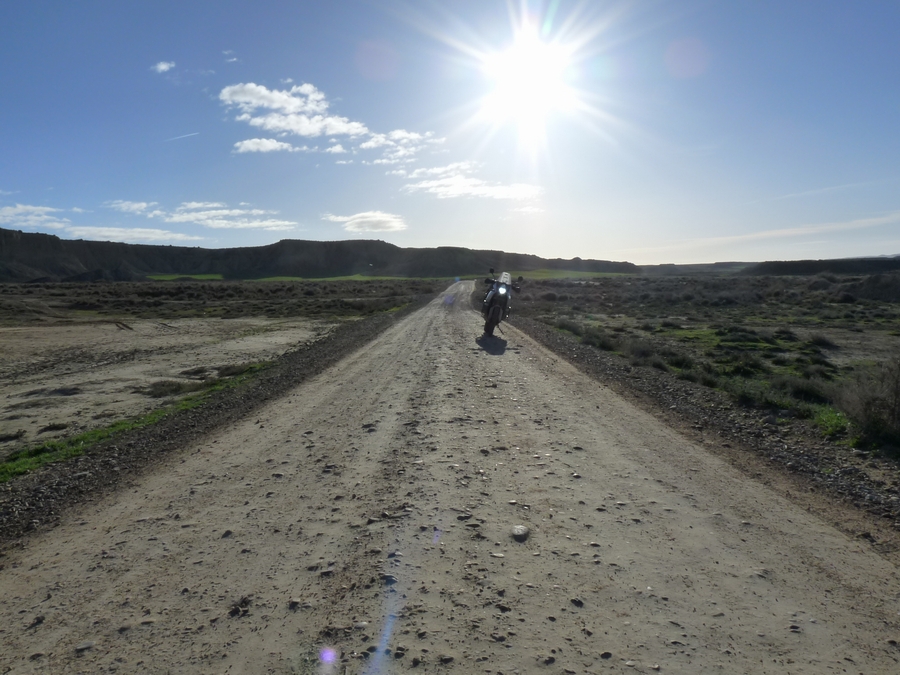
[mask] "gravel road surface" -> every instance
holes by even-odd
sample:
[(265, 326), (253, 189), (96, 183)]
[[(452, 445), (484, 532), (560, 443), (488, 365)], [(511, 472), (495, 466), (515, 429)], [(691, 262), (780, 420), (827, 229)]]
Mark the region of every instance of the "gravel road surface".
[(66, 512), (57, 528), (36, 533), (0, 560), (0, 673), (503, 673), (900, 673), (900, 580), (894, 565), (692, 443), (507, 325), (499, 339), (481, 339), (481, 318), (468, 307), (471, 282), (461, 282), (363, 348), (242, 419), (235, 419), (149, 471), (124, 490)]

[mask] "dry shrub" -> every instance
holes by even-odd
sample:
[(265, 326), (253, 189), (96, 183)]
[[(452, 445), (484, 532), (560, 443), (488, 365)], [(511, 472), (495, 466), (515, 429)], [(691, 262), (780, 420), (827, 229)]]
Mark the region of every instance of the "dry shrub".
[(206, 385), (202, 382), (187, 382), (172, 380), (164, 380), (151, 383), (149, 386), (138, 390), (142, 393), (153, 398), (161, 398), (189, 393), (201, 389)]
[(772, 378), (772, 387), (777, 390), (785, 392), (795, 399), (802, 401), (813, 403), (826, 403), (830, 402), (826, 386), (821, 380), (815, 379), (809, 379), (788, 375), (780, 375)]
[(838, 346), (830, 339), (826, 336), (820, 333), (815, 333), (810, 336), (809, 343), (818, 347), (825, 348), (834, 348)]
[(581, 337), (581, 342), (606, 351), (615, 351), (617, 347), (617, 341), (605, 332), (597, 328), (586, 328)]
[(872, 441), (884, 441), (896, 444), (900, 442), (900, 358), (896, 357), (890, 361), (868, 370), (858, 373), (856, 377), (837, 390), (836, 397), (838, 406), (861, 430), (865, 439)]
[(645, 341), (636, 338), (628, 341), (625, 345), (624, 351), (637, 361), (642, 361), (649, 358), (655, 354), (655, 349), (651, 344)]

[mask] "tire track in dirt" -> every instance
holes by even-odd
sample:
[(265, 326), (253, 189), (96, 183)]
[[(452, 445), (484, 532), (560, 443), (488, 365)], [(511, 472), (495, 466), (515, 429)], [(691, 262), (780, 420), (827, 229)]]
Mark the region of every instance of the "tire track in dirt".
[[(503, 340), (479, 342), (480, 318), (466, 307), (471, 285), (464, 282), (347, 358), (242, 421), (226, 425), (124, 491), (74, 512), (57, 529), (34, 537), (7, 557), (0, 581), (0, 636), (5, 646), (0, 663), (8, 672), (459, 673), (741, 672), (750, 673), (893, 672), (897, 667), (900, 584), (893, 566), (660, 424), (509, 327)], [(531, 529), (526, 542), (515, 541), (509, 529), (518, 523)]]

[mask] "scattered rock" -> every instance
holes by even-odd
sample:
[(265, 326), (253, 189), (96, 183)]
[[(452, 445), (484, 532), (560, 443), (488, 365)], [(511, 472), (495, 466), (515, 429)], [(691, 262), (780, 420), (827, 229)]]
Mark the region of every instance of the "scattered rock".
[(95, 641), (87, 641), (83, 642), (75, 646), (75, 652), (79, 654), (83, 653), (91, 649), (95, 646)]
[(524, 542), (529, 538), (530, 534), (530, 530), (527, 526), (521, 525), (514, 525), (511, 530), (511, 535), (515, 541), (520, 542)]

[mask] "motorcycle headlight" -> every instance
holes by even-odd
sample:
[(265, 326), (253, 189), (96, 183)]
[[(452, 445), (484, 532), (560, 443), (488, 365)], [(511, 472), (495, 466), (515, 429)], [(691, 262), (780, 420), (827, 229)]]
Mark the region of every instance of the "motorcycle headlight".
[(499, 292), (502, 295), (506, 294), (507, 290), (505, 287), (500, 287)]

